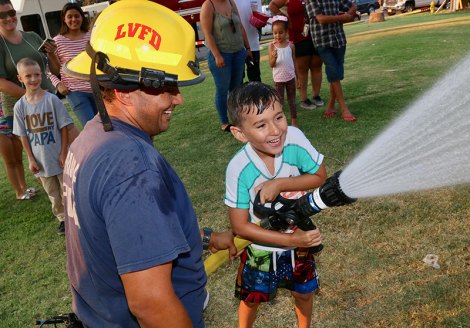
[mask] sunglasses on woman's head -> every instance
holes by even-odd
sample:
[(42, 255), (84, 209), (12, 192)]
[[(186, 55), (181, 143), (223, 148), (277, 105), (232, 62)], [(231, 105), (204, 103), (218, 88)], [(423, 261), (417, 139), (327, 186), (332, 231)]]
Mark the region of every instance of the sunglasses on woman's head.
[(236, 29), (233, 19), (230, 18), (229, 22), (232, 29), (232, 32), (235, 33), (236, 33)]
[(10, 10), (9, 10), (5, 12), (0, 12), (0, 19), (5, 19), (9, 16), (10, 17), (15, 17), (16, 15), (16, 10), (12, 9)]

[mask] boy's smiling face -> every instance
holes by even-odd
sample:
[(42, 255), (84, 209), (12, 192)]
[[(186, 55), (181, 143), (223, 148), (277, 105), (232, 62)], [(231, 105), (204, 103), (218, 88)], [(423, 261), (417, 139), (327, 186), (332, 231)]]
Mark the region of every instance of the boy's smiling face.
[(276, 100), (273, 105), (268, 106), (262, 114), (256, 114), (256, 109), (252, 110), (247, 114), (243, 113), (243, 119), (239, 127), (234, 126), (230, 129), (236, 139), (244, 143), (249, 142), (261, 158), (272, 157), (282, 152), (287, 130), (288, 124), (280, 103)]
[(42, 78), (42, 74), (41, 69), (38, 64), (34, 64), (36, 65), (23, 65), (18, 71), (18, 77), (19, 81), (29, 88), (29, 90), (34, 91), (40, 88), (41, 86)]

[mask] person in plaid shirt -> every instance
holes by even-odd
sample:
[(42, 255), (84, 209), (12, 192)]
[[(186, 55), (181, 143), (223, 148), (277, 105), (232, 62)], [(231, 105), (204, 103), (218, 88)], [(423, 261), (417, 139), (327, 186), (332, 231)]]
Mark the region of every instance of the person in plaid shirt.
[(357, 118), (353, 116), (344, 100), (341, 82), (344, 77), (344, 60), (346, 49), (346, 38), (342, 24), (353, 21), (356, 10), (356, 5), (350, 0), (305, 0), (305, 8), (309, 18), (310, 32), (314, 44), (325, 65), (325, 70), (330, 86), (330, 98), (325, 113), (321, 116), (326, 119), (334, 117), (336, 114), (335, 101), (337, 100), (341, 110), (341, 118), (348, 122), (356, 122)]

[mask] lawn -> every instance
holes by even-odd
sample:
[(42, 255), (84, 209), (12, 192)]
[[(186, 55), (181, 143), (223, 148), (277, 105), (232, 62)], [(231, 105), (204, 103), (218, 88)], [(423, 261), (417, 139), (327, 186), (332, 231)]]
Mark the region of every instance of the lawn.
[[(313, 218), (322, 231), (325, 248), (318, 261), (322, 287), (314, 302), (314, 327), (470, 327), (470, 185), (403, 195), (362, 200), (351, 205), (322, 212)], [(298, 108), (298, 120), (300, 127), (318, 150), (325, 154), (327, 170), (331, 174), (344, 167), (394, 118), (470, 51), (470, 11), (453, 14), (405, 16), (391, 18), (382, 23), (351, 24), (346, 27), (349, 43), (346, 56), (344, 88), (345, 99), (358, 120), (355, 125), (337, 119), (321, 120), (322, 109), (308, 111)], [(71, 299), (67, 284), (65, 245), (64, 238), (56, 234), (57, 222), (52, 219), (49, 202), (43, 191), (34, 201), (15, 201), (4, 171), (0, 169), (0, 327), (31, 327), (35, 320), (70, 311)], [(225, 166), (241, 145), (230, 135), (219, 130), (219, 123), (213, 103), (214, 80), (208, 75), (205, 82), (199, 85), (181, 89), (186, 102), (175, 111), (170, 130), (154, 139), (155, 144), (174, 167), (187, 187), (202, 226), (224, 229), (228, 228), (227, 210), (223, 204)], [(205, 314), (207, 327), (237, 327), (237, 301), (233, 296), (233, 287), (238, 261), (224, 265), (209, 277), (208, 287), (212, 300)], [(262, 306), (255, 327), (296, 327), (292, 301), (287, 293), (281, 291), (273, 304)], [(425, 265), (421, 259), (430, 253), (439, 255), (440, 270)], [(270, 69), (265, 61), (261, 66), (263, 82), (273, 83)], [(325, 76), (321, 96), (328, 100), (328, 88)], [(27, 177), (31, 185), (40, 186), (28, 172)], [(467, 90), (469, 85), (459, 86)]]

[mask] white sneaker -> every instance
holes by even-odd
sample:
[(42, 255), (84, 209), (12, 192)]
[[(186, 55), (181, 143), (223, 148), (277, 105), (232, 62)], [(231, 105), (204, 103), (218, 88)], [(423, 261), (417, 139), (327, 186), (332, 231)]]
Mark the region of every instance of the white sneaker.
[(316, 106), (311, 100), (307, 98), (306, 100), (300, 102), (300, 106), (305, 109), (312, 110), (316, 108)]
[(315, 96), (313, 99), (313, 103), (318, 107), (320, 107), (324, 105), (324, 101), (319, 97), (321, 96)]

